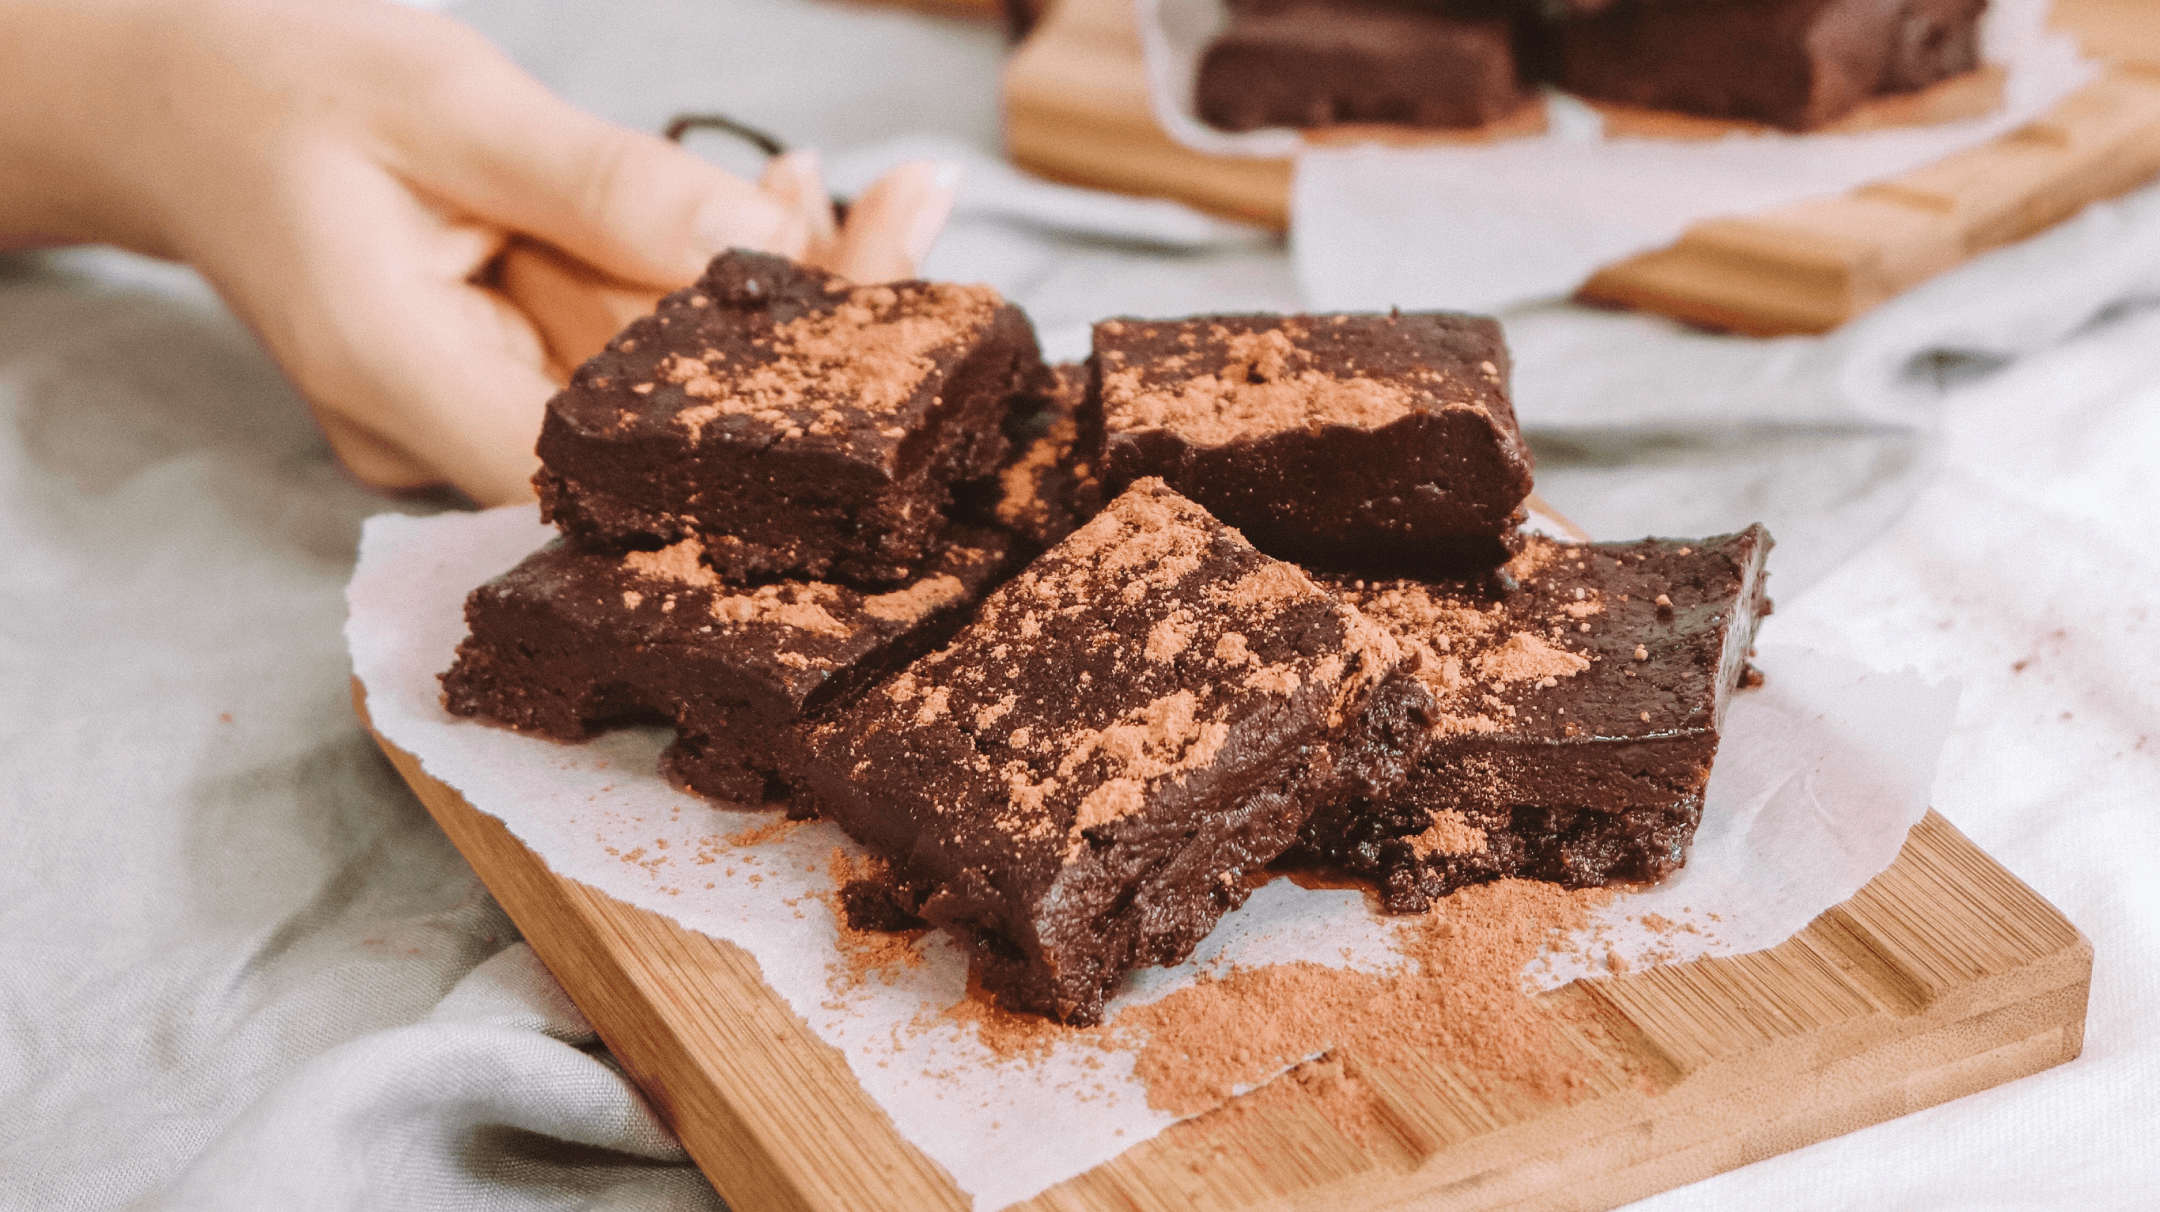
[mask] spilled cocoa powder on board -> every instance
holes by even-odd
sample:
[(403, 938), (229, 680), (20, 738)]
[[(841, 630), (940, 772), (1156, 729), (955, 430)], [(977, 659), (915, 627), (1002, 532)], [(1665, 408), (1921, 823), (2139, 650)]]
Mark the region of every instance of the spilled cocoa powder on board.
[[(1373, 1110), (1357, 1081), (1359, 1069), (1445, 1065), (1473, 1082), (1562, 1102), (1586, 1086), (1587, 1062), (1562, 1043), (1564, 1028), (1594, 1028), (1577, 1010), (1524, 993), (1520, 974), (1548, 943), (1588, 923), (1591, 911), (1611, 898), (1606, 890), (1571, 890), (1533, 881), (1506, 880), (1462, 889), (1402, 928), (1403, 962), (1385, 971), (1363, 972), (1302, 963), (1234, 970), (1120, 1014), (1110, 1028), (1124, 1046), (1131, 1047), (1151, 1105), (1183, 1116), (1208, 1111), (1250, 1087), (1261, 1087), (1245, 1101), (1259, 1107), (1304, 1093), (1353, 1140), (1370, 1132)], [(1290, 1081), (1268, 1081), (1288, 1068)]]
[(1602, 1033), (1591, 1011), (1576, 1001), (1544, 998), (1523, 991), (1523, 969), (1547, 947), (1589, 924), (1594, 911), (1612, 898), (1609, 889), (1570, 890), (1535, 881), (1505, 880), (1458, 890), (1418, 919), (1401, 919), (1400, 962), (1381, 971), (1358, 971), (1302, 962), (1203, 973), (1197, 982), (1146, 1005), (1129, 1007), (1106, 1025), (1078, 1029), (1001, 1008), (970, 974), (967, 996), (937, 1014), (918, 1016), (913, 1029), (926, 1031), (944, 1022), (970, 1028), (999, 1061), (1040, 1062), (1061, 1045), (1079, 1044), (1131, 1053), (1150, 1106), (1180, 1116), (1258, 1113), (1304, 1100), (1351, 1140), (1363, 1143), (1382, 1127), (1377, 1097), (1360, 1079), (1366, 1069), (1405, 1071), (1445, 1067), (1470, 1085), (1564, 1103), (1587, 1089), (1592, 1063), (1568, 1038)]
[[(1081, 1028), (1065, 1026), (1036, 1014), (1008, 1010), (996, 1004), (995, 996), (980, 985), (977, 973), (970, 969), (966, 996), (938, 1014), (935, 1019), (973, 1027), (979, 1040), (997, 1059), (1033, 1061), (1047, 1058), (1060, 1043), (1081, 1042), (1107, 1048), (1114, 1046), (1109, 1027), (1100, 1026)], [(928, 1022), (918, 1022), (918, 1026), (928, 1027)]]

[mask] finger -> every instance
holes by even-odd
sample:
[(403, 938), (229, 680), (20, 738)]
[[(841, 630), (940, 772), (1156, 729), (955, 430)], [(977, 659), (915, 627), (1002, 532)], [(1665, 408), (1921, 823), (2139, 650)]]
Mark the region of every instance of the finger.
[(913, 161), (893, 170), (867, 188), (850, 206), (830, 269), (853, 281), (867, 283), (890, 281), (914, 276), (952, 211), (958, 176), (957, 165)]
[(355, 424), (338, 414), (317, 410), (316, 419), (335, 456), (353, 477), (372, 487), (393, 492), (415, 490), (442, 482), (432, 470), (395, 442)]
[[(436, 284), (430, 291), (405, 295), (413, 315), (431, 330), (398, 347), (373, 351), (357, 366), (352, 387), (322, 409), (333, 446), (357, 475), (383, 487), (404, 488), (419, 483), (448, 483), (485, 507), (532, 500), (531, 479), (539, 464), (534, 450), (548, 400), (556, 389), (529, 323), (513, 304), (487, 290), (464, 284)], [(358, 461), (356, 453), (374, 457), (369, 447), (353, 441), (341, 447), (329, 419), (404, 453), (406, 465), (421, 470), (398, 481), (385, 480), (376, 464)]]
[(615, 277), (672, 288), (689, 284), (715, 254), (733, 246), (785, 252), (801, 221), (779, 200), (662, 139), (611, 124), (566, 104), (490, 47), (461, 62), (393, 123), (390, 154), (400, 175), (497, 223), (530, 233)]
[(532, 320), (550, 354), (549, 374), (558, 382), (566, 382), (569, 371), (604, 348), (607, 342), (632, 321), (654, 310), (662, 294), (657, 288), (639, 287), (607, 276), (549, 246), (522, 239), (513, 241), (500, 257), (497, 279), (502, 293)]
[(530, 499), (536, 438), (552, 390), (542, 340), (517, 307), (469, 281), (499, 235), (445, 220), (370, 162), (336, 157), (323, 162), (296, 184), (291, 198), (265, 200), (297, 220), (280, 245), (254, 258), (219, 262), (240, 267), (242, 276), (217, 283), (278, 357), (317, 413), (334, 449), (356, 476), (389, 489), (447, 482), (485, 505)]
[(760, 187), (805, 221), (809, 236), (809, 258), (814, 259), (820, 250), (828, 248), (838, 235), (831, 199), (824, 184), (817, 152), (813, 149), (804, 149), (773, 157), (767, 164), (758, 182)]

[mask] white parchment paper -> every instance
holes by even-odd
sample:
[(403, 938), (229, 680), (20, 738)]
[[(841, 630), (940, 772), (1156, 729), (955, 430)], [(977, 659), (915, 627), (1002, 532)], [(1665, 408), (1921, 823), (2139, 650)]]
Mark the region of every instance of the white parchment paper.
[[(471, 588), (510, 567), (553, 535), (529, 506), (421, 519), (387, 514), (368, 521), (349, 594), (348, 646), (376, 728), (479, 809), (499, 818), (557, 872), (749, 950), (767, 981), (847, 1063), (902, 1133), (942, 1166), (983, 1212), (1001, 1208), (1109, 1159), (1175, 1121), (1148, 1107), (1129, 1055), (1075, 1042), (1037, 1060), (1002, 1060), (942, 1011), (963, 998), (966, 963), (956, 948), (932, 935), (924, 964), (849, 983), (828, 904), (832, 852), (860, 853), (837, 829), (820, 821), (777, 830), (773, 811), (730, 811), (673, 790), (655, 772), (665, 734), (653, 729), (613, 732), (585, 746), (564, 746), (447, 715), (436, 682), (463, 634), (462, 601)], [(1763, 650), (1769, 684), (1735, 701), (1691, 865), (1668, 886), (1615, 899), (1602, 929), (1550, 954), (1524, 976), (1536, 988), (1610, 968), (1607, 946), (1631, 965), (1769, 946), (1848, 896), (1889, 863), (1925, 808), (1936, 757), (1951, 721), (1956, 691), (1817, 654)], [(1394, 927), (1353, 892), (1307, 890), (1276, 880), (1220, 925), (1186, 966), (1138, 974), (1111, 1004), (1109, 1014), (1180, 988), (1204, 968), (1295, 961), (1379, 969), (1395, 960)], [(739, 840), (756, 829), (773, 836), (751, 845)]]
[(1212, 154), (1298, 158), (1291, 203), (1293, 256), (1308, 306), (1320, 310), (1402, 307), (1488, 310), (1569, 293), (1599, 267), (1669, 243), (1695, 222), (1838, 193), (1918, 167), (2022, 125), (2092, 77), (2096, 68), (2082, 60), (2071, 37), (2045, 30), (2048, 0), (1993, 0), (1982, 31), (1985, 55), (2007, 70), (2004, 106), (1988, 116), (1942, 124), (1850, 134), (1737, 134), (1706, 142), (1606, 136), (1596, 112), (1558, 93), (1548, 95), (1549, 129), (1545, 134), (1476, 145), (1306, 147), (1297, 131), (1284, 128), (1232, 134), (1205, 125), (1191, 109), (1198, 55), (1226, 20), (1223, 0), (1135, 0), (1156, 118), (1177, 142)]

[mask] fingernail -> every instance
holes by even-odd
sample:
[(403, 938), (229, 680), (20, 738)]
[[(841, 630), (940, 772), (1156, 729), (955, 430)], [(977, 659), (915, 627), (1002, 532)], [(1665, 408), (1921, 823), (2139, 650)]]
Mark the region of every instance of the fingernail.
[(794, 168), (799, 184), (798, 208), (809, 221), (813, 239), (831, 239), (837, 230), (833, 214), (831, 198), (823, 180), (820, 155), (815, 149), (803, 149), (789, 154), (795, 161)]
[(903, 246), (909, 259), (918, 269), (941, 233), (953, 208), (960, 176), (960, 165), (950, 162), (939, 162), (931, 166), (930, 184), (909, 218), (903, 238)]

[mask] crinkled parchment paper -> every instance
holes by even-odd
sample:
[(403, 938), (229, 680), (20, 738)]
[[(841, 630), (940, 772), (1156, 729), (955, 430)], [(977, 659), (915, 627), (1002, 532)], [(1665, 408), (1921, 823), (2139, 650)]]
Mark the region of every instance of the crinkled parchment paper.
[[(462, 601), (473, 587), (510, 567), (553, 535), (529, 506), (421, 519), (389, 514), (368, 521), (349, 594), (348, 646), (376, 728), (479, 809), (499, 818), (556, 872), (749, 950), (769, 984), (833, 1047), (898, 1128), (990, 1212), (1101, 1163), (1167, 1127), (1176, 1117), (1150, 1108), (1129, 1054), (1077, 1042), (1035, 1059), (1000, 1059), (970, 1028), (940, 1014), (965, 995), (965, 958), (937, 934), (924, 943), (925, 962), (851, 980), (828, 904), (833, 852), (861, 852), (827, 822), (777, 828), (772, 810), (731, 811), (673, 790), (655, 772), (666, 734), (654, 729), (622, 729), (583, 746), (563, 746), (446, 714), (437, 681), (464, 632)], [(1936, 756), (1954, 711), (1955, 691), (1806, 652), (1763, 650), (1768, 685), (1736, 699), (1690, 866), (1667, 886), (1614, 899), (1594, 931), (1549, 953), (1524, 979), (1537, 987), (1558, 984), (1578, 973), (1771, 946), (1853, 892), (1890, 862), (1925, 808)], [(1203, 967), (1302, 961), (1377, 969), (1395, 960), (1393, 925), (1371, 913), (1358, 892), (1306, 890), (1278, 879), (1223, 922), (1186, 966), (1139, 973), (1111, 1004), (1109, 1014), (1190, 983)], [(1645, 929), (1653, 913), (1681, 926)]]

